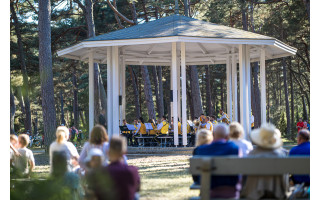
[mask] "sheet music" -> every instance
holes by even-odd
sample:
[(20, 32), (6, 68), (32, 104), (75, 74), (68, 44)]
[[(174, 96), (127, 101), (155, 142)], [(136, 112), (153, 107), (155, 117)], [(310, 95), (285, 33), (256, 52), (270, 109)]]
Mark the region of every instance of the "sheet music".
[(133, 126), (135, 125), (127, 124), (127, 126), (128, 130), (133, 131), (137, 129)]
[(151, 124), (152, 123), (145, 123), (146, 129), (149, 130), (153, 130), (153, 128)]
[(187, 122), (190, 126), (194, 126), (193, 122), (191, 120), (187, 120)]

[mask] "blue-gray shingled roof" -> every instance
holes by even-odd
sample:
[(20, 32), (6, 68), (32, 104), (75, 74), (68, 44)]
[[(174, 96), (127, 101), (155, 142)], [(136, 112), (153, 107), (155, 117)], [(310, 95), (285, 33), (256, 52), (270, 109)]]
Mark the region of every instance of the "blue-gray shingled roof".
[(237, 39), (251, 39), (268, 40), (272, 40), (276, 38), (274, 38), (230, 27), (208, 22), (203, 21), (196, 19), (183, 16), (176, 15), (172, 15), (168, 17), (161, 18), (157, 20), (149, 22), (123, 29), (104, 34), (87, 39), (84, 41), (95, 41), (118, 40), (132, 39), (153, 38), (161, 37), (180, 36), (195, 37), (214, 38)]

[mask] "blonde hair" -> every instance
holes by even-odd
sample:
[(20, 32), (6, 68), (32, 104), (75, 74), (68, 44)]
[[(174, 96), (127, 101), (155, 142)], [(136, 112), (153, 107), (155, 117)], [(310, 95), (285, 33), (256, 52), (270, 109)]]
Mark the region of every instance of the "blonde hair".
[(19, 143), (23, 146), (21, 147), (26, 147), (29, 143), (30, 139), (29, 141), (29, 136), (26, 134), (20, 134), (18, 138)]
[(64, 141), (67, 140), (67, 139), (69, 135), (69, 131), (67, 127), (63, 126), (59, 126), (56, 131), (56, 142), (60, 144)]
[(196, 136), (196, 146), (199, 146), (205, 144), (211, 143), (213, 140), (213, 136), (212, 132), (206, 129), (201, 129), (197, 131)]
[(233, 122), (229, 125), (230, 132), (229, 136), (231, 137), (229, 138), (237, 139), (242, 138), (244, 133), (244, 130), (241, 124), (235, 121)]
[(16, 135), (12, 134), (10, 134), (10, 142), (14, 140), (14, 141), (18, 142), (18, 137)]

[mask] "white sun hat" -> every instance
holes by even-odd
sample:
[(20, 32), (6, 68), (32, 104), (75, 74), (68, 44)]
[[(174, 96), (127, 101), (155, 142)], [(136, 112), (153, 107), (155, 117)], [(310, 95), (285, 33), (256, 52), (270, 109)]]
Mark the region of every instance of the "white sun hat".
[(253, 143), (263, 148), (271, 149), (275, 149), (281, 147), (283, 143), (281, 138), (281, 134), (279, 130), (273, 124), (267, 123), (269, 124), (263, 124), (259, 129), (255, 129), (251, 132), (250, 137)]
[(93, 149), (90, 149), (86, 158), (85, 157), (85, 161), (86, 163), (91, 161), (92, 157), (94, 156), (98, 156), (102, 158), (102, 160), (104, 160), (104, 156), (103, 153), (100, 149), (96, 148), (91, 148)]

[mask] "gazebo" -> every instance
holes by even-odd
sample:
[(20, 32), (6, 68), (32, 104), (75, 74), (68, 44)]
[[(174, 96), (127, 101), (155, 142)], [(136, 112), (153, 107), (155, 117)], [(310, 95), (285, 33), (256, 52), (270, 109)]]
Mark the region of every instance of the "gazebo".
[[(182, 121), (183, 145), (187, 145), (186, 77), (186, 65), (197, 65), (226, 64), (227, 98), (227, 113), (232, 121), (238, 121), (237, 94), (237, 62), (239, 66), (240, 98), (240, 122), (243, 126), (246, 134), (250, 133), (251, 97), (250, 80), (251, 76), (250, 63), (260, 61), (261, 107), (261, 119), (262, 123), (266, 122), (266, 91), (265, 60), (295, 55), (296, 49), (274, 38), (246, 31), (178, 15), (174, 15), (164, 18), (90, 38), (57, 52), (59, 56), (89, 63), (89, 129), (91, 130), (94, 125), (94, 63), (107, 64), (107, 108), (108, 134), (119, 135), (119, 123), (125, 116), (126, 95), (125, 90), (125, 65), (147, 65), (170, 66), (171, 72), (171, 87), (173, 99), (172, 104), (172, 115), (174, 119), (174, 145), (178, 145), (178, 115)], [(121, 105), (118, 103), (121, 98)]]

